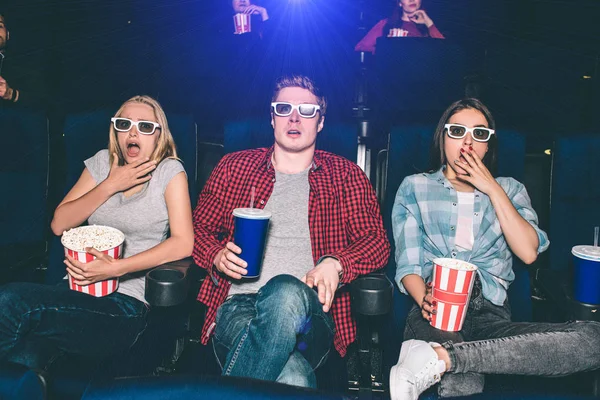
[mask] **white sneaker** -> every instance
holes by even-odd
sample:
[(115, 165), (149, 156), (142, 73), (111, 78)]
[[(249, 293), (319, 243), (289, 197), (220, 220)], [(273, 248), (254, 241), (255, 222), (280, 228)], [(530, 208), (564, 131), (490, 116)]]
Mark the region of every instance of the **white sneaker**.
[(440, 381), (441, 375), (446, 369), (445, 361), (440, 360), (433, 348), (440, 345), (436, 343), (429, 343), (419, 340), (410, 340), (403, 342), (398, 363), (390, 370), (390, 390), (391, 400), (403, 400), (408, 399), (417, 400), (419, 395), (434, 384)]

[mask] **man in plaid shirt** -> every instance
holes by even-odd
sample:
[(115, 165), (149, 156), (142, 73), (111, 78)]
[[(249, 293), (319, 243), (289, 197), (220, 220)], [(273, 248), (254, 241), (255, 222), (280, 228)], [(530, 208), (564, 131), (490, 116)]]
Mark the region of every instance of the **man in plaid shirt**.
[[(200, 266), (207, 269), (209, 277), (203, 284), (197, 299), (208, 306), (202, 339), (205, 344), (214, 332), (213, 346), (224, 375), (242, 376), (308, 387), (316, 387), (314, 371), (326, 358), (333, 344), (343, 357), (348, 345), (355, 340), (355, 323), (351, 316), (350, 297), (344, 286), (360, 276), (382, 268), (388, 260), (389, 246), (374, 191), (367, 178), (357, 165), (341, 157), (315, 149), (316, 136), (323, 129), (326, 101), (307, 77), (281, 78), (276, 87), (271, 110), (275, 141), (271, 148), (242, 151), (225, 156), (215, 169), (201, 194), (194, 214), (195, 236), (194, 260)], [(233, 243), (233, 209), (250, 206), (253, 191), (255, 207), (267, 209), (272, 214), (261, 274), (258, 279), (242, 279), (246, 272), (243, 250)]]

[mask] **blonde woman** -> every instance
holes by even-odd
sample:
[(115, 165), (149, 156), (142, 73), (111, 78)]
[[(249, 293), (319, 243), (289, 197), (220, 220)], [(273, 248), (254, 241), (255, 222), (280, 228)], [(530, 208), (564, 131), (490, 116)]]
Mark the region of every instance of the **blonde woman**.
[[(137, 96), (124, 103), (111, 120), (108, 150), (102, 150), (85, 162), (85, 167), (79, 179), (56, 209), (51, 226), (54, 233), (58, 235), (87, 221), (91, 224), (113, 226), (125, 234), (123, 259), (115, 259), (92, 248), (85, 250), (98, 258), (85, 265), (68, 256), (65, 261), (67, 272), (78, 285), (85, 285), (115, 277), (119, 278), (118, 292), (98, 298), (69, 289), (66, 281), (56, 286), (22, 283), (8, 284), (0, 289), (0, 360), (7, 360), (42, 369), (59, 352), (95, 357), (107, 357), (128, 350), (146, 327), (146, 315), (149, 307), (144, 298), (145, 271), (159, 264), (190, 256), (193, 245), (193, 231), (187, 181), (183, 166), (177, 158), (176, 148), (163, 110), (156, 100), (146, 96)], [(35, 352), (34, 348), (44, 348), (44, 356)]]

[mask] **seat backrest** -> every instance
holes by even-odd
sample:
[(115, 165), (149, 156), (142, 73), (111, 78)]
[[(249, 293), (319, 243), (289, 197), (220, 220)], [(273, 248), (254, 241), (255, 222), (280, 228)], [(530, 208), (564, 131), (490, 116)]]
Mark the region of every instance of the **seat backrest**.
[[(101, 109), (89, 112), (67, 115), (63, 131), (65, 147), (67, 176), (65, 182), (65, 194), (72, 188), (79, 178), (84, 168), (84, 161), (108, 146), (108, 134), (110, 126), (110, 119), (114, 114), (113, 110)], [(172, 134), (176, 144), (179, 157), (183, 162), (188, 177), (190, 197), (193, 205), (197, 196), (196, 186), (197, 168), (197, 144), (196, 125), (191, 115), (168, 114), (167, 117)], [(65, 274), (65, 268), (62, 262), (64, 256), (62, 247), (59, 238), (54, 238), (51, 243), (46, 278), (46, 282), (53, 283), (63, 278)]]
[(569, 268), (572, 259), (571, 250), (574, 245), (588, 245), (593, 243), (594, 226), (600, 226), (600, 186), (597, 181), (600, 174), (600, 135), (582, 134), (581, 135), (560, 137), (556, 140), (553, 153), (552, 182), (550, 216), (550, 264), (552, 269), (563, 270)]
[(0, 160), (0, 185), (3, 189), (0, 199), (0, 246), (3, 263), (2, 267), (10, 268), (12, 263), (22, 260), (20, 256), (27, 257), (38, 252), (44, 253), (46, 249), (48, 222), (47, 206), (49, 159), (49, 139), (48, 122), (44, 113), (11, 108), (0, 108), (0, 133), (2, 137), (4, 153)]
[[(387, 181), (382, 210), (384, 223), (392, 246), (392, 253), (386, 272), (389, 278), (394, 281), (396, 263), (394, 255), (395, 249), (392, 232), (391, 221), (391, 214), (397, 190), (404, 178), (416, 173), (429, 171), (430, 151), (435, 125), (414, 125), (402, 127), (394, 127), (389, 135), (388, 146)], [(515, 131), (507, 130), (498, 131), (499, 138), (497, 176), (509, 176), (522, 181), (524, 173), (525, 153), (525, 139), (523, 135)], [(528, 271), (518, 259), (513, 257), (513, 267), (516, 277), (509, 290), (509, 297), (513, 312), (513, 319), (518, 321), (525, 320), (531, 320), (531, 292)], [(408, 310), (412, 303), (410, 297), (398, 294), (394, 298), (394, 329), (397, 334), (402, 334)]]
[(379, 105), (380, 111), (392, 122), (399, 122), (397, 116), (405, 117), (404, 112), (412, 113), (421, 110), (442, 110), (454, 100), (463, 96), (465, 92), (465, 76), (471, 74), (481, 67), (476, 53), (467, 51), (462, 44), (449, 39), (443, 40), (424, 38), (389, 38), (384, 36), (377, 40), (377, 55), (374, 60), (374, 72), (372, 76), (372, 82), (378, 97), (382, 100)]
[[(225, 125), (224, 136), (224, 145), (225, 153), (229, 153), (254, 148), (265, 147), (269, 147), (274, 143), (273, 130), (269, 118), (227, 122)], [(352, 161), (356, 161), (358, 144), (357, 133), (357, 128), (350, 124), (328, 124), (326, 122), (322, 131), (318, 134), (316, 148), (323, 150), (342, 156)]]
[[(206, 142), (199, 142), (198, 147), (198, 173), (196, 185), (198, 191), (198, 195), (200, 194), (205, 184), (208, 180), (213, 170), (223, 156), (224, 154), (224, 147), (222, 144)], [(193, 199), (193, 203), (197, 201), (197, 199)]]

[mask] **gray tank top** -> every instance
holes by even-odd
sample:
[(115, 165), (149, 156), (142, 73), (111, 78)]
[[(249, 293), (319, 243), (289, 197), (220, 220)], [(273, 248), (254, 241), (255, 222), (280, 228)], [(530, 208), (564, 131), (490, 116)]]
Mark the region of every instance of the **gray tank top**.
[[(160, 163), (152, 174), (151, 180), (145, 184), (141, 191), (129, 197), (125, 197), (122, 192), (115, 194), (97, 209), (88, 219), (88, 224), (104, 225), (113, 227), (123, 232), (125, 236), (123, 251), (123, 257), (127, 258), (147, 250), (157, 245), (166, 239), (169, 233), (169, 224), (167, 208), (164, 194), (169, 183), (174, 176), (185, 171), (180, 161), (173, 159), (165, 159)], [(118, 292), (135, 298), (146, 303), (144, 296), (146, 271), (141, 271), (120, 277), (119, 282)], [(85, 161), (85, 165), (98, 185), (106, 179), (110, 170), (108, 150), (101, 150), (94, 156)]]

